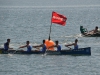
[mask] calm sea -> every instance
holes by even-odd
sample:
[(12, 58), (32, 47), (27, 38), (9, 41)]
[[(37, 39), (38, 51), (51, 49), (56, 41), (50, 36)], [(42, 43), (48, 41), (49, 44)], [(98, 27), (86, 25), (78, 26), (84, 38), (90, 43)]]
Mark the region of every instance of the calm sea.
[(80, 34), (80, 25), (82, 25), (89, 30), (91, 30), (95, 28), (95, 26), (99, 26), (100, 28), (100, 6), (86, 6), (66, 7), (51, 7), (47, 6), (49, 7), (0, 7), (0, 47), (3, 47), (4, 42), (5, 43), (7, 38), (10, 38), (11, 40), (10, 47), (12, 47), (16, 49), (20, 46), (24, 45), (27, 40), (29, 40), (30, 41), (32, 45), (41, 44), (43, 39), (48, 39), (49, 35), (50, 27), (51, 23), (51, 19), (52, 11), (55, 11), (66, 16), (67, 18), (67, 22), (66, 26), (61, 26), (56, 24), (52, 24), (52, 27), (51, 38), (53, 41), (58, 40), (64, 50), (66, 47), (63, 45), (70, 43), (74, 42), (74, 41), (77, 37), (78, 41), (79, 39), (78, 44), (80, 48), (87, 47), (91, 47), (91, 56), (78, 56), (64, 55), (60, 56), (38, 55), (25, 55), (5, 54), (0, 54), (0, 75), (100, 75), (100, 37), (82, 37)]

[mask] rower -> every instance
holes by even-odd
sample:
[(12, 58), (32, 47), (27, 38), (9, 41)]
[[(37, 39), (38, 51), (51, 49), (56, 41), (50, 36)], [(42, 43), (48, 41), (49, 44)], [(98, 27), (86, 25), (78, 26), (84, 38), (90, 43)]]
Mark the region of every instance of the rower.
[(94, 32), (95, 33), (99, 32), (98, 31), (98, 26), (96, 26)]
[(32, 50), (32, 46), (31, 46), (29, 41), (26, 41), (26, 45), (20, 47), (18, 48), (22, 48), (27, 47), (27, 52), (31, 52)]
[(61, 51), (61, 46), (59, 45), (59, 41), (55, 41), (55, 44), (57, 44), (50, 47), (48, 48), (56, 47), (57, 49), (57, 51)]
[(88, 32), (88, 35), (95, 34), (98, 32), (98, 26), (96, 26), (95, 29)]
[(14, 49), (9, 47), (10, 39), (9, 40), (8, 38), (6, 43), (4, 43), (4, 50), (7, 51), (9, 50), (7, 49)]
[(78, 48), (78, 44), (77, 46), (78, 39), (75, 39), (75, 43), (69, 44), (64, 46), (68, 47), (74, 45), (74, 50), (77, 50)]
[(43, 40), (43, 43), (39, 45), (35, 46), (32, 47), (36, 48), (41, 47), (43, 48), (40, 50), (35, 50), (38, 51), (42, 51), (40, 52), (45, 53), (46, 49), (45, 40)]

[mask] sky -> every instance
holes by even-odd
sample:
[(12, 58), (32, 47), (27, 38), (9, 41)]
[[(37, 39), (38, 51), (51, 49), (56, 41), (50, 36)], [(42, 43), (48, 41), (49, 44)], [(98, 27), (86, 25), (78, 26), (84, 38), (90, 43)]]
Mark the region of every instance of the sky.
[(97, 6), (100, 5), (100, 0), (0, 0), (0, 6), (67, 6), (71, 5), (69, 6), (80, 5), (93, 5)]

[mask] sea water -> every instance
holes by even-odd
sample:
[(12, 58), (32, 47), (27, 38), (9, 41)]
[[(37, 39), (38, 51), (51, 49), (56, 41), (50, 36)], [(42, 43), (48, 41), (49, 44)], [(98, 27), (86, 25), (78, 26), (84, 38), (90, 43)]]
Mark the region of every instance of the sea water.
[(57, 6), (48, 7), (50, 6), (40, 7), (33, 7), (35, 6), (24, 7), (18, 6), (14, 7), (8, 6), (10, 7), (0, 7), (0, 47), (3, 47), (3, 44), (7, 41), (5, 40), (9, 38), (11, 39), (10, 46), (16, 49), (20, 46), (25, 45), (26, 41), (29, 40), (31, 44), (32, 45), (41, 44), (43, 39), (48, 39), (50, 30), (51, 20), (52, 11), (55, 11), (67, 17), (66, 26), (56, 25), (58, 24), (52, 24), (51, 33), (51, 39), (54, 41), (58, 40), (60, 45), (62, 46), (62, 49), (69, 49), (65, 47), (65, 44), (68, 44), (74, 42), (75, 39), (78, 39), (78, 42), (79, 48), (90, 47), (91, 47), (91, 56), (79, 56), (63, 55), (59, 56), (53, 55), (54, 56), (46, 55), (39, 55), (31, 54), (33, 55), (13, 54), (0, 54), (0, 75), (100, 75), (100, 38), (98, 37), (82, 37), (80, 34), (80, 26), (82, 25), (89, 30), (91, 30), (95, 28), (95, 26), (96, 26), (100, 27), (100, 6), (62, 6), (64, 7), (59, 6), (55, 7)]

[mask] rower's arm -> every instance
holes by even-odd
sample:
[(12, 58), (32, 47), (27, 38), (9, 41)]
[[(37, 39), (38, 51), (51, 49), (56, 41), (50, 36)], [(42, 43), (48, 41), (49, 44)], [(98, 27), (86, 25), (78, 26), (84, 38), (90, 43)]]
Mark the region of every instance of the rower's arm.
[(74, 43), (72, 44), (65, 45), (66, 47), (74, 45)]
[(10, 48), (8, 49), (12, 49), (14, 48)]
[(19, 48), (23, 48), (28, 46), (26, 45), (24, 46), (19, 47)]
[(68, 47), (74, 45), (74, 43), (72, 44), (64, 45), (67, 47), (71, 49), (72, 48)]
[(44, 45), (40, 44), (42, 45), (33, 46), (31, 46), (35, 48), (38, 47), (42, 47)]
[(56, 45), (53, 45), (47, 48), (58, 47)]
[(14, 48), (10, 48), (8, 43), (8, 49), (12, 49)]

